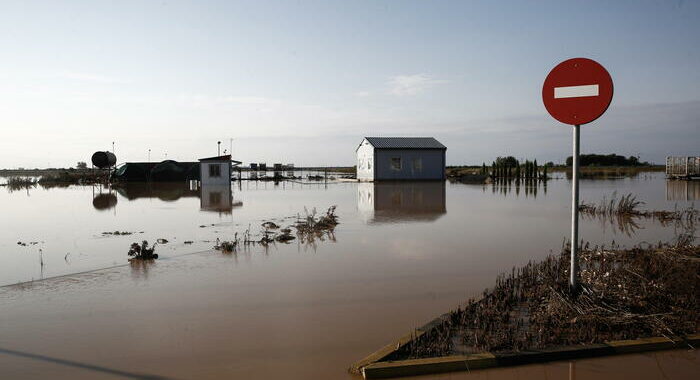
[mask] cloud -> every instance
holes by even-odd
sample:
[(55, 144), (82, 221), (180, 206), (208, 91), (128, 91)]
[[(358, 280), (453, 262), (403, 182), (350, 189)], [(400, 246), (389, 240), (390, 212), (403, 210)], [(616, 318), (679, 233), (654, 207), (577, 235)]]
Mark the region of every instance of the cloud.
[(389, 78), (389, 93), (399, 96), (415, 95), (430, 87), (440, 84), (448, 83), (448, 81), (433, 78), (426, 74), (416, 74), (412, 75), (400, 75)]
[(371, 95), (371, 92), (367, 91), (359, 91), (354, 93), (354, 95), (358, 97), (367, 97)]

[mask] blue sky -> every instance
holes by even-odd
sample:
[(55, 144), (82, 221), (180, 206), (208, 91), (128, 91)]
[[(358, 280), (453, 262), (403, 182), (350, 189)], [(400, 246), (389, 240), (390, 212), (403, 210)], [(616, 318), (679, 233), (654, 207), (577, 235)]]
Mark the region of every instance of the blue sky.
[(355, 145), (366, 135), (435, 136), (448, 146), (448, 164), (478, 164), (504, 154), (561, 162), (570, 151), (571, 129), (548, 116), (541, 102), (541, 85), (549, 70), (564, 59), (581, 56), (597, 60), (609, 70), (615, 83), (615, 99), (605, 116), (582, 128), (582, 152), (621, 153), (660, 163), (666, 155), (697, 154), (700, 121), (700, 2), (678, 1), (577, 1), (482, 1), (250, 1), (118, 1), (2, 1), (0, 9), (0, 167), (72, 166), (79, 160), (87, 161), (94, 150), (110, 149), (114, 140), (119, 161), (146, 160), (150, 148), (152, 160), (169, 159), (190, 160), (215, 154), (218, 139), (226, 149), (232, 137), (235, 157), (244, 161), (293, 162), (298, 165), (353, 165)]

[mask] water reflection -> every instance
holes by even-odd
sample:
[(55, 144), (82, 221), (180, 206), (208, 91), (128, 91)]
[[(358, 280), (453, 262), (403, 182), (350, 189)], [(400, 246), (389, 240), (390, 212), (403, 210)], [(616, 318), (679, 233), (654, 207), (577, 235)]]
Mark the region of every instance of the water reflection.
[(445, 182), (433, 182), (379, 183), (359, 183), (357, 187), (357, 206), (366, 223), (391, 223), (413, 221), (420, 221), (427, 222), (436, 220), (446, 213)]
[(700, 200), (700, 182), (691, 180), (666, 180), (666, 199), (669, 201), (689, 201)]
[(127, 182), (114, 185), (114, 189), (121, 195), (130, 200), (134, 200), (144, 198), (157, 198), (163, 201), (175, 201), (184, 197), (199, 197), (199, 190), (185, 182)]
[(238, 201), (234, 201), (230, 185), (203, 185), (200, 190), (200, 210), (205, 211), (211, 211), (223, 213), (230, 213), (234, 207), (242, 206), (242, 202)]
[(543, 180), (525, 179), (499, 179), (492, 183), (491, 190), (494, 194), (499, 193), (505, 196), (507, 195), (514, 194), (519, 197), (522, 191), (525, 197), (531, 196), (536, 198), (540, 190), (545, 196), (547, 193), (547, 181)]
[(116, 194), (109, 192), (111, 193), (101, 193), (95, 196), (92, 201), (94, 209), (102, 211), (110, 209), (116, 207), (117, 202), (118, 202)]

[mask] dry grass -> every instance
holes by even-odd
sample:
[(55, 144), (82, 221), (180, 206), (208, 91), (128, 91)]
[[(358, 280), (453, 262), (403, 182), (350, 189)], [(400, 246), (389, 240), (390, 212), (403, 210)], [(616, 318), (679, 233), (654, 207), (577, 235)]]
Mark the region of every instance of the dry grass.
[(660, 336), (677, 339), (700, 331), (700, 247), (674, 244), (652, 247), (627, 249), (583, 248), (580, 254), (582, 291), (576, 295), (569, 294), (568, 282), (569, 254), (567, 246), (559, 255), (512, 270), (510, 274), (499, 276), (493, 289), (485, 291), (480, 300), (470, 299), (466, 305), (450, 313), (439, 325), (396, 353), (391, 359), (439, 356), (487, 351), (510, 352), (571, 345), (600, 343), (605, 341)]

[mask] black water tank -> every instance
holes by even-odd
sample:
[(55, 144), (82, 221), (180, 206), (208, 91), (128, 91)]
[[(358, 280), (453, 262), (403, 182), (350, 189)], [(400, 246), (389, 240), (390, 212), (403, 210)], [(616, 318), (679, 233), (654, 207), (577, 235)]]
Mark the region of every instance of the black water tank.
[(91, 159), (94, 166), (101, 169), (112, 167), (116, 164), (116, 156), (112, 152), (106, 151), (98, 151), (93, 154)]

